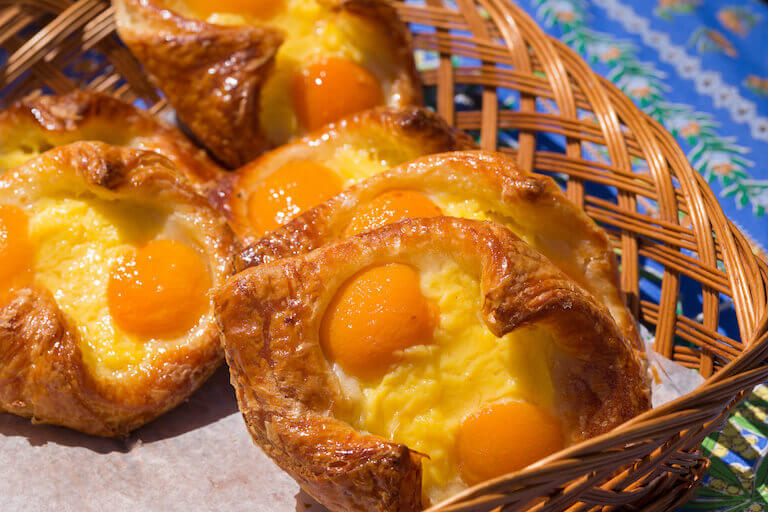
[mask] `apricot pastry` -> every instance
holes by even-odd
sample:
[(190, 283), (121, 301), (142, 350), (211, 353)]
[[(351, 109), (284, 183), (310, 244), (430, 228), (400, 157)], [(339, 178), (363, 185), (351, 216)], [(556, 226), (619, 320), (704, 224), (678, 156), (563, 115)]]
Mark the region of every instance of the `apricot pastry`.
[(252, 2), (199, 0), (113, 0), (119, 34), (173, 105), (180, 119), (221, 162), (232, 168), (242, 166), (265, 150), (353, 113), (380, 105), (395, 107), (421, 103), (421, 90), (413, 58), (409, 32), (386, 0), (257, 0)]
[(235, 232), (244, 240), (255, 240), (290, 220), (304, 211), (319, 204), (340, 192), (346, 186), (423, 155), (476, 148), (476, 144), (466, 133), (451, 127), (436, 114), (420, 107), (407, 107), (402, 109), (378, 108), (356, 114), (269, 152), (223, 178), (210, 195), (212, 200), (227, 217)]
[(476, 483), (521, 469), (571, 444), (606, 432), (651, 406), (643, 362), (605, 308), (534, 249), (497, 223), (444, 217), (405, 220), (326, 245), (308, 253), (249, 268), (233, 276), (216, 292), (215, 309), (240, 408), (253, 439), (312, 496), (333, 511), (416, 511)]
[(214, 209), (177, 172), (170, 161), (156, 153), (116, 147), (96, 142), (78, 142), (51, 150), (0, 176), (0, 409), (41, 422), (61, 425), (99, 436), (123, 436), (182, 402), (222, 363), (223, 355), (212, 311), (210, 291), (232, 273), (234, 248), (232, 233)]
[(349, 187), (326, 202), (298, 216), (284, 226), (249, 244), (241, 253), (238, 264), (239, 268), (256, 265), (283, 257), (301, 254), (339, 239), (404, 218), (443, 215), (482, 220), (493, 220), (503, 225), (544, 255), (554, 264), (606, 306), (628, 339), (641, 351), (642, 346), (633, 317), (625, 305), (618, 284), (617, 262), (606, 234), (582, 211), (570, 202), (551, 178), (521, 171), (513, 160), (500, 153), (477, 151), (465, 151), (426, 156), (380, 173)]
[(89, 91), (75, 91), (59, 96), (46, 95), (19, 101), (0, 112), (0, 174), (29, 160), (50, 149), (78, 141), (99, 141), (118, 146), (155, 151), (170, 159), (178, 170), (199, 190), (203, 190), (207, 184), (220, 180), (225, 172), (175, 128), (128, 103), (105, 94)]

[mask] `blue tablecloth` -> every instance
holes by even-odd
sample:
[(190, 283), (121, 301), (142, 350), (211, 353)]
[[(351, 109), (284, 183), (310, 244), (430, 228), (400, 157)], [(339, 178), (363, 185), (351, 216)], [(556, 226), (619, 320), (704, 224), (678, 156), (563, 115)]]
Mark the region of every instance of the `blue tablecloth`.
[[(754, 245), (754, 251), (765, 255), (768, 244), (768, 67), (768, 3), (747, 0), (592, 0), (518, 0), (518, 4), (526, 10), (551, 34), (575, 49), (601, 74), (615, 83), (646, 112), (659, 121), (676, 137), (696, 170), (704, 176), (717, 195), (724, 210)], [(683, 510), (768, 511), (768, 388), (760, 386), (734, 414), (723, 431), (708, 438), (704, 445), (713, 462), (704, 487)], [(723, 309), (733, 307), (724, 300)]]

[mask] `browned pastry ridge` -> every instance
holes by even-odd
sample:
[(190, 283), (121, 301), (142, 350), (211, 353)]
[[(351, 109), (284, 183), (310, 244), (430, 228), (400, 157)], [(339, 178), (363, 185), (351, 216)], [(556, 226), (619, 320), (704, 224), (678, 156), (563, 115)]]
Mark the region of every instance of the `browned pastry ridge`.
[(268, 152), (234, 172), (223, 176), (216, 187), (209, 189), (209, 200), (218, 207), (226, 217), (237, 234), (246, 241), (256, 238), (249, 233), (247, 214), (247, 191), (257, 185), (267, 176), (288, 163), (300, 161), (324, 162), (337, 152), (351, 149), (364, 151), (370, 154), (374, 160), (384, 162), (391, 167), (429, 154), (474, 149), (478, 148), (475, 141), (467, 134), (450, 126), (438, 115), (424, 108), (414, 107), (393, 108), (383, 107), (358, 113)]
[(406, 447), (374, 435), (354, 431), (351, 426), (333, 417), (334, 404), (343, 399), (341, 387), (319, 343), (319, 324), (330, 301), (341, 285), (362, 268), (397, 261), (417, 268), (437, 256), (454, 260), (480, 279), (482, 295), (481, 317), (496, 337), (531, 323), (552, 331), (555, 345), (549, 364), (555, 390), (555, 403), (567, 440), (574, 442), (603, 433), (649, 408), (650, 398), (643, 365), (606, 310), (541, 255), (499, 224), (446, 217), (409, 219), (327, 245), (302, 256), (288, 258), (247, 269), (230, 278), (216, 293), (215, 309), (241, 411), (254, 440), (311, 495), (334, 511), (420, 511), (420, 456)]
[[(113, 0), (119, 34), (175, 108), (179, 118), (220, 161), (231, 168), (239, 167), (275, 145), (266, 138), (261, 126), (260, 97), (263, 87), (273, 70), (275, 55), (285, 39), (284, 32), (268, 24), (229, 26), (213, 24), (187, 17), (158, 0)], [(421, 103), (421, 87), (413, 58), (409, 31), (390, 4), (383, 0), (318, 0), (321, 6), (330, 10), (333, 16), (349, 19), (382, 36), (379, 52), (386, 52), (395, 66), (388, 73), (384, 94), (389, 106), (402, 106)]]
[[(84, 355), (81, 335), (73, 319), (60, 308), (52, 292), (40, 283), (34, 281), (0, 300), (0, 410), (31, 418), (37, 422), (57, 424), (100, 436), (122, 436), (179, 404), (204, 382), (223, 361), (220, 338), (212, 313), (212, 303), (196, 328), (180, 340), (163, 340), (163, 350), (153, 352), (128, 370), (111, 373), (98, 372)], [(213, 285), (221, 284), (232, 272), (234, 245), (231, 231), (204, 198), (195, 193), (167, 159), (153, 152), (126, 149), (93, 142), (79, 142), (51, 150), (0, 177), (0, 204), (27, 206), (46, 196), (84, 198), (115, 202), (128, 200), (172, 211), (175, 219), (184, 230), (186, 239), (197, 245), (207, 261)]]
[(478, 201), (482, 218), (495, 221), (505, 226), (545, 256), (607, 307), (625, 335), (640, 350), (644, 350), (634, 320), (624, 303), (618, 283), (617, 262), (606, 234), (582, 211), (570, 202), (551, 178), (522, 171), (513, 160), (500, 153), (480, 151), (463, 151), (427, 156), (396, 167), (351, 186), (337, 196), (297, 217), (284, 226), (245, 247), (239, 258), (238, 268), (257, 265), (284, 257), (298, 255), (342, 238), (356, 211), (384, 192), (391, 190), (416, 190), (434, 198), (448, 196), (445, 202), (460, 202), (468, 199)]
[(49, 149), (78, 141), (99, 141), (119, 146), (156, 151), (171, 160), (177, 169), (183, 173), (198, 190), (202, 190), (205, 184), (220, 179), (224, 171), (209, 158), (204, 151), (194, 146), (180, 131), (132, 105), (105, 94), (89, 91), (74, 91), (60, 96), (43, 96), (19, 101), (0, 112), (0, 174), (7, 170), (2, 161), (3, 156), (15, 153), (27, 158), (32, 158)]

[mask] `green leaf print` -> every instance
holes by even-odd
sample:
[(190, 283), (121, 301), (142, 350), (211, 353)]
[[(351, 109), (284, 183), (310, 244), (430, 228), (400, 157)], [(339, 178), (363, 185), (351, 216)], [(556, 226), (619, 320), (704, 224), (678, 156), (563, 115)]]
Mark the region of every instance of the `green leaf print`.
[[(671, 133), (690, 146), (688, 156), (693, 166), (708, 182), (719, 181), (723, 186), (722, 197), (729, 197), (741, 208), (751, 205), (754, 216), (764, 216), (768, 202), (768, 180), (754, 180), (746, 170), (754, 165), (745, 155), (749, 150), (734, 143), (734, 139), (717, 133), (719, 125), (710, 113), (696, 112), (691, 106), (667, 101), (666, 96), (669, 89), (663, 81), (664, 73), (651, 63), (640, 61), (638, 57), (639, 49), (629, 41), (615, 38), (612, 34), (598, 32), (589, 28), (586, 19), (587, 3), (582, 0), (531, 0), (536, 7), (536, 17), (545, 24), (558, 27), (562, 33), (562, 41), (577, 51), (589, 62), (606, 64), (609, 70), (606, 76), (644, 111), (665, 126)], [(710, 41), (721, 42), (711, 31), (700, 35), (701, 45)], [(684, 1), (675, 1), (664, 5), (688, 8), (695, 4)], [(736, 51), (726, 45), (724, 51)]]
[(718, 458), (712, 457), (711, 460), (711, 465), (709, 474), (714, 477), (722, 480), (732, 486), (742, 487), (741, 482), (728, 465)]

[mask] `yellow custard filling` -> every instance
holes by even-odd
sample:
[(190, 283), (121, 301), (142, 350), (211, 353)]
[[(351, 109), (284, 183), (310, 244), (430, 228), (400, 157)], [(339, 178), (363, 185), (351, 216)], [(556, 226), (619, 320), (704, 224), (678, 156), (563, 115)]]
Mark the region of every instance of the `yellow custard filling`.
[(29, 148), (29, 150), (19, 149), (15, 149), (3, 152), (0, 152), (0, 173), (6, 170), (14, 168), (39, 155), (39, 152)]
[[(390, 162), (395, 161), (394, 159), (388, 159), (379, 153), (366, 149), (359, 149), (349, 146), (343, 146), (334, 151), (330, 157), (321, 161), (321, 164), (331, 169), (336, 171), (345, 182), (345, 186), (349, 186), (362, 180), (371, 177), (384, 171), (390, 167)], [(394, 165), (401, 162), (397, 161)]]
[(52, 147), (51, 143), (45, 135), (25, 128), (13, 125), (6, 125), (6, 129), (0, 129), (0, 173), (19, 166), (31, 159), (38, 156)]
[(382, 40), (386, 41), (388, 37), (381, 29), (356, 17), (344, 15), (343, 11), (334, 11), (313, 0), (286, 0), (281, 8), (258, 10), (267, 14), (263, 17), (254, 16), (246, 6), (239, 6), (230, 1), (224, 2), (219, 9), (214, 2), (200, 2), (196, 0), (166, 0), (165, 5), (184, 16), (201, 19), (213, 24), (234, 26), (243, 25), (265, 25), (282, 31), (285, 39), (275, 55), (274, 67), (262, 88), (260, 96), (261, 127), (267, 138), (275, 144), (283, 143), (303, 131), (291, 94), (285, 94), (293, 89), (296, 75), (309, 64), (321, 58), (338, 58), (358, 65), (374, 75), (380, 82), (392, 66), (389, 48), (382, 48)]
[(288, 160), (281, 164), (277, 164), (272, 172), (265, 173), (257, 166), (244, 168), (232, 199), (235, 211), (244, 213), (242, 220), (255, 234), (262, 235), (286, 223), (303, 212), (331, 198), (349, 186), (380, 173), (392, 166), (401, 163), (403, 157), (397, 149), (362, 149), (350, 144), (345, 144), (307, 159)]
[[(381, 50), (382, 33), (371, 25), (362, 23), (350, 17), (334, 15), (317, 6), (315, 2), (291, 2), (287, 13), (274, 19), (275, 25), (284, 30), (288, 36), (276, 55), (274, 71), (263, 87), (261, 98), (261, 126), (268, 138), (274, 143), (281, 143), (291, 139), (293, 134), (302, 132), (294, 103), (286, 97), (286, 91), (292, 91), (295, 76), (303, 66), (321, 57), (335, 57), (358, 64), (369, 71), (381, 81), (389, 67), (388, 56)], [(297, 4), (302, 4), (300, 9)]]
[(346, 374), (338, 365), (333, 365), (347, 397), (338, 414), (355, 428), (393, 440), (430, 457), (423, 459), (423, 488), (425, 496), (434, 503), (467, 486), (460, 477), (456, 438), (462, 419), (483, 406), (505, 400), (526, 401), (550, 411), (554, 393), (548, 367), (551, 340), (543, 331), (533, 328), (522, 329), (498, 338), (492, 334), (480, 317), (482, 295), (477, 277), (469, 274), (453, 262), (446, 262), (431, 270), (421, 271), (421, 286), (424, 296), (440, 310), (432, 344), (410, 347), (402, 352), (402, 359), (381, 378), (368, 381), (356, 379)]
[(80, 346), (85, 362), (99, 373), (106, 375), (131, 369), (155, 352), (164, 350), (161, 342), (128, 334), (117, 326), (110, 312), (107, 295), (108, 285), (113, 268), (135, 248), (161, 235), (167, 227), (168, 214), (160, 209), (133, 202), (114, 202), (82, 197), (78, 198), (43, 198), (34, 203), (29, 211), (29, 235), (35, 250), (34, 274), (36, 281), (49, 289), (63, 312), (72, 320), (80, 335)]
[(0, 173), (19, 166), (53, 148), (79, 141), (98, 141), (113, 145), (131, 147), (137, 149), (152, 150), (152, 144), (146, 144), (147, 139), (136, 135), (129, 130), (124, 132), (115, 131), (113, 126), (108, 126), (103, 119), (97, 119), (78, 126), (77, 130), (69, 131), (48, 133), (36, 130), (11, 126), (10, 134), (4, 141), (2, 132), (0, 135)]

